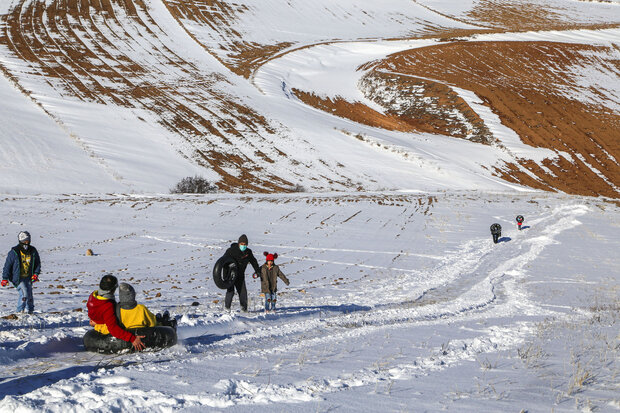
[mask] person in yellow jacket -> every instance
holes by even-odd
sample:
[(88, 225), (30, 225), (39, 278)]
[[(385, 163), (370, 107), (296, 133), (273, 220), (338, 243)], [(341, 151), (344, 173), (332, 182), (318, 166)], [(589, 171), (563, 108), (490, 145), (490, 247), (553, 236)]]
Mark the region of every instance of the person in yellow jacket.
[[(129, 283), (119, 283), (119, 290), (120, 322), (125, 329), (131, 329), (149, 327), (154, 327), (160, 324), (153, 313), (149, 311), (147, 307), (141, 304), (138, 304), (135, 298), (135, 290)], [(102, 334), (108, 334), (109, 332), (105, 324), (96, 324), (94, 327), (96, 331)], [(117, 316), (119, 315), (119, 311), (117, 311)]]

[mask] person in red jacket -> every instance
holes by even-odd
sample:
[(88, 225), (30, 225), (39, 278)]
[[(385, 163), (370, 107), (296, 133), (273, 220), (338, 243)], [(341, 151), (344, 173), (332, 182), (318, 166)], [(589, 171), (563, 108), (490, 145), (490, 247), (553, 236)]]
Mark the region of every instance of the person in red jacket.
[(118, 285), (118, 281), (116, 277), (112, 275), (105, 275), (101, 280), (99, 286), (99, 290), (94, 291), (88, 298), (87, 307), (91, 325), (100, 324), (105, 324), (110, 334), (119, 339), (132, 343), (134, 349), (140, 351), (144, 349), (146, 345), (140, 340), (146, 336), (137, 336), (121, 328), (118, 324), (115, 313), (115, 306), (114, 293)]

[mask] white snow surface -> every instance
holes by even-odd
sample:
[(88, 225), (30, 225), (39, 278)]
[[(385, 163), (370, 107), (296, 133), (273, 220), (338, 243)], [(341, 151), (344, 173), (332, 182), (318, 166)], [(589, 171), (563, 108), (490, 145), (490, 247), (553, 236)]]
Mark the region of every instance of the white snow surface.
[[(41, 282), (34, 284), (35, 314), (14, 314), (18, 294), (12, 286), (0, 288), (0, 412), (217, 411), (373, 412), (422, 411), (618, 411), (620, 259), (620, 208), (617, 201), (543, 193), (507, 183), (487, 172), (499, 162), (520, 158), (543, 159), (557, 154), (522, 144), (470, 91), (458, 91), (475, 109), (503, 145), (485, 146), (444, 136), (397, 133), (364, 126), (306, 106), (290, 94), (291, 88), (364, 103), (381, 111), (358, 90), (359, 66), (401, 50), (434, 44), (432, 40), (387, 41), (424, 34), (427, 27), (474, 28), (465, 16), (479, 1), (416, 0), (362, 1), (247, 0), (218, 2), (235, 10), (232, 27), (244, 41), (260, 44), (292, 43), (247, 79), (231, 74), (218, 59), (228, 59), (228, 37), (214, 28), (174, 19), (160, 0), (147, 1), (149, 16), (130, 16), (114, 1), (118, 27), (98, 15), (91, 21), (106, 37), (125, 30), (131, 37), (115, 44), (108, 57), (137, 63), (146, 70), (130, 81), (137, 85), (158, 83), (183, 92), (174, 97), (215, 124), (227, 110), (214, 103), (212, 119), (199, 104), (211, 97), (202, 82), (266, 117), (272, 130), (247, 131), (234, 143), (238, 152), (250, 157), (258, 144), (268, 154), (282, 150), (288, 156), (262, 165), (265, 172), (302, 184), (310, 191), (287, 195), (161, 195), (182, 177), (198, 174), (217, 181), (216, 173), (197, 164), (191, 151), (211, 148), (182, 138), (164, 126), (148, 105), (131, 107), (81, 100), (0, 45), (0, 61), (13, 77), (0, 76), (0, 245), (7, 253), (21, 230), (29, 230), (42, 258)], [(82, 336), (90, 329), (84, 302), (106, 272), (134, 285), (138, 299), (155, 313), (168, 310), (179, 320), (179, 344), (165, 350), (107, 356), (83, 351)], [(211, 276), (214, 262), (244, 232), (261, 264), (263, 250), (280, 254), (276, 261), (292, 283), (278, 283), (278, 311), (265, 315), (257, 282), (246, 272), (250, 309), (240, 313), (237, 295), (230, 312), (223, 309), (224, 291), (216, 288)], [(467, 41), (560, 41), (618, 46), (619, 29), (475, 36)], [(603, 24), (620, 13), (617, 3), (552, 0), (528, 0), (528, 4), (552, 4), (581, 20)], [(576, 71), (571, 74), (582, 91), (574, 97), (591, 103), (588, 86), (605, 84), (604, 105), (617, 109), (620, 83), (613, 71)], [(53, 0), (0, 1), (0, 15), (18, 4), (51, 4)], [(97, 34), (75, 29), (86, 47), (95, 50)], [(499, 244), (492, 243), (488, 227), (497, 221), (504, 229)], [(124, 84), (93, 77), (86, 80), (121, 89)], [(157, 25), (147, 31), (135, 21), (152, 19)], [(525, 215), (525, 228), (519, 232), (513, 218)], [(195, 39), (217, 51), (211, 55)], [(359, 186), (368, 192), (349, 192)]]
[[(612, 202), (576, 197), (505, 193), (462, 192), (417, 195), (399, 193), (248, 196), (138, 196), (134, 195), (7, 197), (0, 200), (0, 210), (7, 223), (0, 235), (1, 245), (12, 245), (17, 231), (29, 228), (44, 263), (40, 282), (35, 285), (35, 315), (19, 315), (17, 320), (0, 319), (0, 411), (258, 411), (361, 411), (460, 411), (571, 411), (589, 406), (606, 410), (618, 404), (615, 379), (618, 370), (617, 303), (619, 280), (618, 206)], [(107, 356), (82, 351), (81, 336), (89, 329), (84, 302), (103, 274), (110, 272), (136, 287), (138, 301), (157, 313), (167, 309), (179, 319), (179, 344), (161, 351)], [(278, 312), (264, 314), (259, 284), (246, 274), (250, 302), (249, 313), (240, 312), (237, 295), (230, 313), (223, 309), (223, 292), (211, 280), (212, 264), (242, 232), (248, 234), (251, 249), (262, 264), (262, 251), (279, 252), (277, 263), (290, 280), (290, 287), (278, 282)], [(13, 288), (0, 289), (2, 315), (12, 314), (18, 296)], [(488, 228), (494, 221), (504, 226), (501, 241), (493, 245)], [(513, 218), (519, 213), (526, 217), (524, 230), (518, 231)], [(575, 382), (591, 373), (596, 379)], [(96, 255), (84, 255), (89, 247)]]

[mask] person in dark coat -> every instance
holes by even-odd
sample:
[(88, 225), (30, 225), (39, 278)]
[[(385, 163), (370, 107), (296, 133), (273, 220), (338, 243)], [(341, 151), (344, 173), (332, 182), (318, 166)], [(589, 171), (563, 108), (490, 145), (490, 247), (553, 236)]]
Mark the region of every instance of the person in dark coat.
[(263, 252), (266, 258), (266, 263), (262, 265), (260, 274), (261, 284), (261, 291), (265, 296), (265, 312), (275, 312), (276, 308), (277, 294), (277, 279), (280, 278), (288, 286), (290, 283), (287, 277), (283, 274), (278, 265), (275, 265), (274, 260), (278, 258), (278, 253), (271, 254), (267, 252)]
[(41, 269), (41, 263), (39, 254), (35, 247), (30, 245), (31, 239), (30, 232), (23, 231), (18, 234), (18, 245), (12, 248), (9, 252), (4, 265), (1, 286), (8, 286), (9, 280), (18, 291), (19, 295), (17, 308), (17, 312), (23, 312), (27, 307), (29, 315), (34, 312), (34, 303), (32, 286), (33, 282), (37, 282)]
[(225, 255), (231, 258), (236, 262), (238, 274), (234, 285), (227, 289), (227, 292), (225, 298), (225, 308), (230, 310), (235, 289), (236, 289), (238, 294), (242, 311), (247, 311), (247, 291), (245, 281), (245, 271), (249, 262), (257, 274), (260, 273), (260, 268), (256, 259), (253, 254), (251, 249), (247, 248), (248, 244), (248, 237), (244, 234), (239, 237), (239, 238), (237, 243), (232, 243), (230, 247), (226, 250)]

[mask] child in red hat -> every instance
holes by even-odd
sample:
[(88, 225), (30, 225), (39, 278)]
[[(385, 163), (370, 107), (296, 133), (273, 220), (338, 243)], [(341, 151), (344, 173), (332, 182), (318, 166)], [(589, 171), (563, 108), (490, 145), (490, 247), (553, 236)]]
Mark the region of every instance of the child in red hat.
[(266, 259), (266, 263), (261, 266), (260, 276), (261, 280), (261, 291), (265, 296), (265, 311), (268, 312), (275, 311), (277, 298), (277, 277), (281, 278), (288, 287), (289, 283), (290, 283), (286, 276), (282, 273), (278, 265), (275, 265), (274, 261), (278, 256), (277, 252), (272, 254), (264, 252)]

